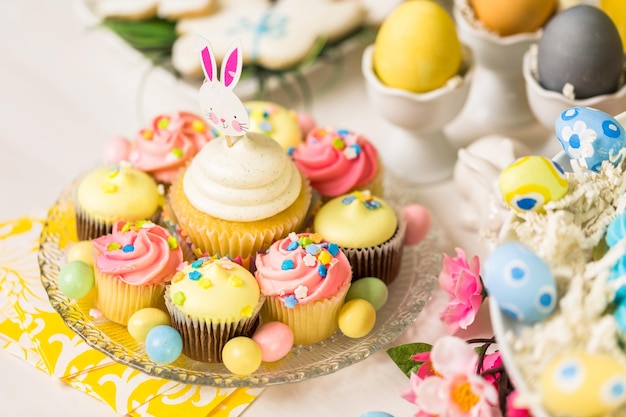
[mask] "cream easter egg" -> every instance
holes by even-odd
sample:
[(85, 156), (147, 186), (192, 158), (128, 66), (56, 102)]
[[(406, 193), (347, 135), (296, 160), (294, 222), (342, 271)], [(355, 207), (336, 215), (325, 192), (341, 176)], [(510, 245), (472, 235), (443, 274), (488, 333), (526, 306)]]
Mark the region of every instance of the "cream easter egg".
[(373, 59), (374, 70), (382, 83), (390, 87), (421, 93), (431, 91), (441, 87), (452, 77), (458, 73), (462, 62), (462, 49), (453, 20), (442, 7), (430, 0), (413, 0), (402, 3), (394, 9), (381, 26), (376, 37)]
[(609, 413), (626, 402), (626, 368), (614, 358), (606, 355), (572, 352), (559, 357), (546, 368), (540, 379), (540, 389), (543, 405), (547, 411), (554, 415), (565, 415), (573, 417), (592, 417), (604, 415)]
[(558, 4), (558, 0), (470, 0), (470, 3), (478, 20), (489, 30), (494, 32), (502, 36), (507, 36), (522, 33), (533, 32), (541, 28), (554, 13)]
[(499, 179), (499, 187), (502, 197), (507, 204), (515, 210), (520, 212), (531, 211), (541, 212), (545, 204), (551, 201), (557, 201), (567, 193), (568, 187), (568, 181), (562, 168), (555, 162), (543, 156), (532, 155), (520, 158), (501, 172)]

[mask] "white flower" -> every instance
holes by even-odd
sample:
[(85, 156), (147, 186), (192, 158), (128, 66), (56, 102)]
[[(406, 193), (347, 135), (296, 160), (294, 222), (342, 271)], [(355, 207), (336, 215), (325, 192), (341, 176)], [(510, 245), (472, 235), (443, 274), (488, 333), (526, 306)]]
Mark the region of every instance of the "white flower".
[(561, 136), (567, 144), (566, 152), (574, 159), (583, 159), (592, 157), (594, 154), (593, 142), (596, 140), (597, 136), (596, 132), (592, 129), (588, 129), (586, 123), (582, 121), (575, 121), (573, 128), (566, 126), (562, 129)]

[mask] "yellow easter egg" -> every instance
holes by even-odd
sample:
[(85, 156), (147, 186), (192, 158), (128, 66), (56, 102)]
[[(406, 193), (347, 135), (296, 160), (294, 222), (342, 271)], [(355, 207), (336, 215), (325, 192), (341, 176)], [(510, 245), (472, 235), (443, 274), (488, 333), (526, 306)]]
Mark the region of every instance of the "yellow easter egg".
[(141, 309), (134, 313), (129, 319), (127, 327), (129, 333), (137, 342), (144, 342), (149, 332), (155, 327), (161, 325), (170, 325), (170, 316), (165, 312), (157, 308), (150, 307)]
[(344, 304), (340, 311), (338, 321), (339, 328), (345, 336), (352, 338), (359, 338), (369, 334), (375, 325), (376, 317), (376, 311), (372, 305), (368, 301), (361, 299), (352, 299)]
[(591, 354), (580, 352), (572, 352), (559, 357), (546, 368), (540, 379), (540, 391), (542, 395), (542, 403), (546, 410), (553, 415), (565, 415), (573, 417), (594, 417), (604, 415), (609, 413), (626, 402), (626, 368), (614, 358), (607, 355)]
[(89, 266), (93, 266), (94, 262), (93, 246), (90, 240), (80, 241), (72, 245), (68, 251), (67, 257), (68, 263), (76, 260), (83, 262)]
[(402, 3), (394, 9), (381, 25), (376, 38), (373, 59), (374, 70), (382, 83), (390, 87), (421, 93), (431, 91), (441, 87), (452, 77), (458, 73), (462, 62), (462, 49), (453, 20), (441, 6), (431, 0), (413, 0)]
[(554, 13), (558, 5), (558, 0), (471, 0), (470, 3), (478, 20), (488, 29), (502, 36), (507, 36), (522, 33), (534, 32), (543, 26)]
[(562, 168), (555, 162), (543, 156), (533, 155), (520, 158), (503, 170), (499, 178), (499, 189), (504, 200), (510, 207), (519, 212), (533, 211), (542, 212), (545, 204), (551, 201), (556, 201), (563, 197), (568, 191), (568, 181)]

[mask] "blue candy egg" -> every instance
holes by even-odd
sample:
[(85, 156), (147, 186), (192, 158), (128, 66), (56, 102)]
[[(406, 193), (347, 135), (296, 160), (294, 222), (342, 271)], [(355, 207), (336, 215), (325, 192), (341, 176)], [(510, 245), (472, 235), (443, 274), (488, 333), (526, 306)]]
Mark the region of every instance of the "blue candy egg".
[(597, 172), (605, 160), (616, 166), (622, 159), (626, 142), (626, 134), (623, 127), (611, 116), (601, 111), (588, 107), (579, 106), (566, 109), (555, 122), (555, 131), (559, 142), (570, 159), (575, 160), (583, 167)]
[(370, 411), (361, 415), (360, 417), (392, 417), (394, 416), (385, 412), (379, 411)]
[(554, 310), (557, 303), (556, 283), (549, 268), (544, 261), (525, 245), (515, 242), (508, 242), (496, 248), (487, 258), (483, 266), (482, 277), (488, 294), (505, 313), (522, 322), (531, 323), (546, 319)]
[(168, 364), (174, 362), (181, 355), (183, 346), (182, 343), (182, 338), (179, 332), (171, 326), (165, 325), (158, 325), (150, 330), (147, 335), (145, 341), (145, 348), (149, 358), (159, 364)]

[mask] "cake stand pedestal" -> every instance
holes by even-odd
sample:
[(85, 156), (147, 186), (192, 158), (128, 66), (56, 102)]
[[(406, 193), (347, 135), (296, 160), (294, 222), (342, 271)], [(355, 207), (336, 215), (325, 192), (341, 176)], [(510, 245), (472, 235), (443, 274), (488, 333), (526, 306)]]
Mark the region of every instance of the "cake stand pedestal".
[(404, 178), (413, 183), (430, 183), (443, 180), (451, 176), (456, 158), (456, 152), (443, 131), (444, 126), (458, 115), (468, 95), (472, 76), (473, 61), (469, 49), (464, 49), (464, 62), (461, 74), (449, 81), (447, 85), (427, 93), (420, 94), (389, 87), (381, 83), (373, 69), (373, 59), (374, 45), (369, 45), (364, 52), (362, 62), (362, 71), (365, 77), (367, 94), (376, 109), (393, 127), (385, 145), (377, 147), (385, 167), (397, 176)]
[(463, 6), (463, 2), (458, 1), (454, 8), (454, 15), (460, 39), (472, 49), (476, 60), (476, 69), (469, 96), (459, 117), (445, 130), (457, 146), (464, 147), (478, 138), (491, 134), (497, 134), (517, 139), (533, 148), (546, 140), (546, 130), (537, 123), (530, 109), (525, 91), (522, 69), (523, 56), (531, 44), (537, 42), (540, 37), (540, 31), (500, 37), (488, 32), (484, 29), (476, 26), (467, 15), (467, 5)]

